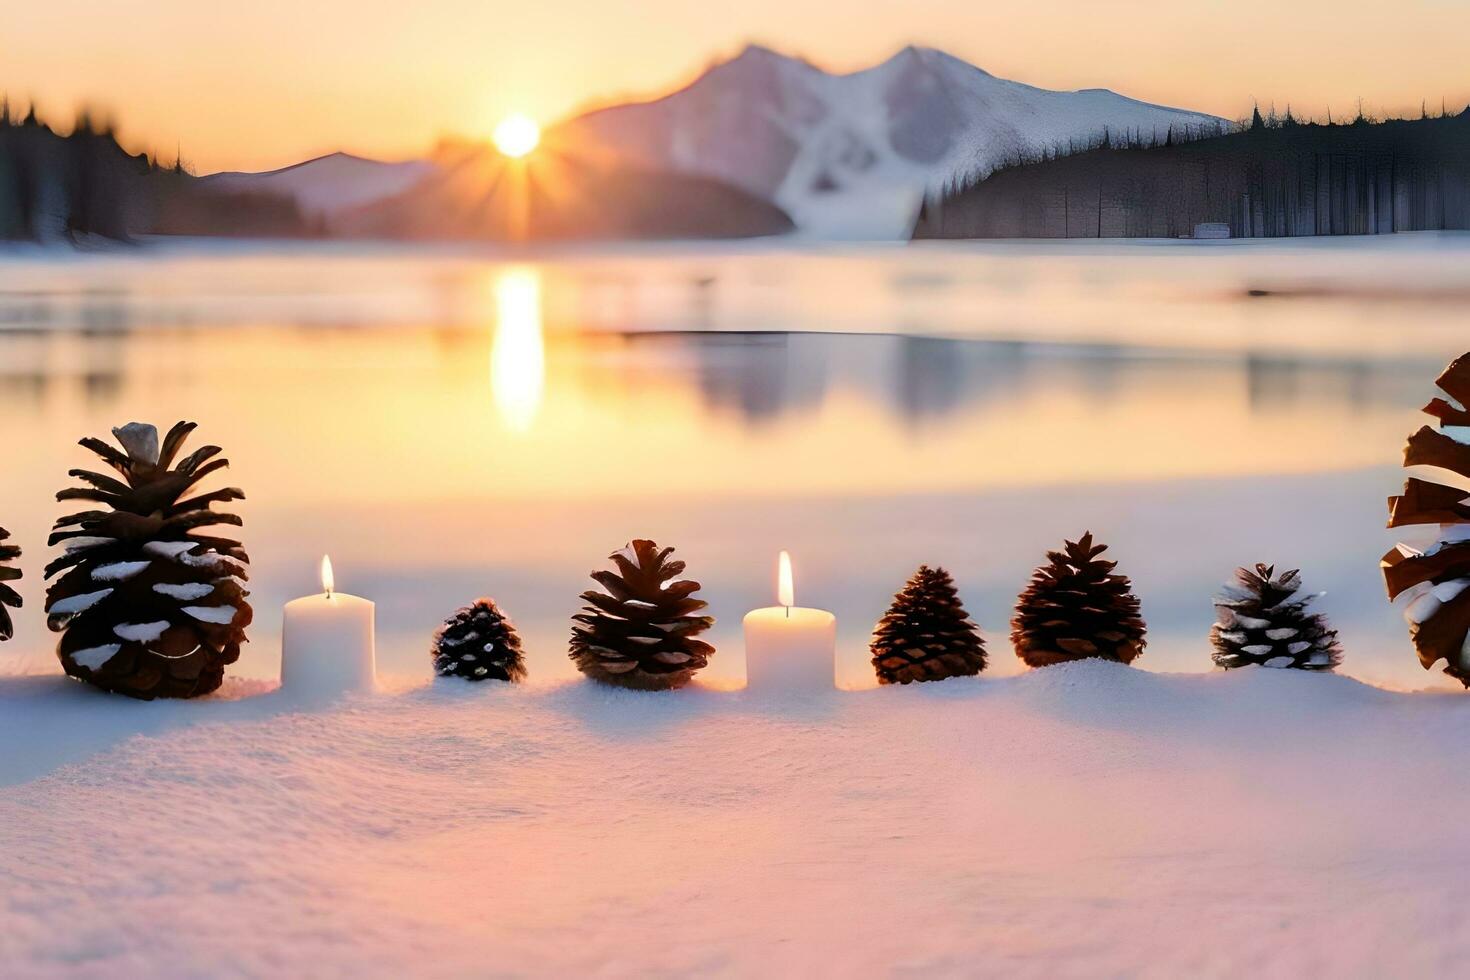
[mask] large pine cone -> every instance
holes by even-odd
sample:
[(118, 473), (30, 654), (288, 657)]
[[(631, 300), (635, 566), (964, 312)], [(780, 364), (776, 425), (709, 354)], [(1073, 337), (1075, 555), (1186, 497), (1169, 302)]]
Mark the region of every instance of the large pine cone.
[[(21, 608), (23, 599), (14, 588), (6, 583), (17, 580), (23, 575), (21, 569), (9, 564), (21, 555), (21, 549), (13, 545), (0, 544), (0, 641), (9, 640), (13, 635), (13, 625), (8, 608)], [(0, 543), (10, 538), (9, 532), (0, 527)]]
[(1145, 625), (1140, 616), (1140, 606), (1127, 576), (1112, 574), (1117, 562), (1097, 559), (1107, 546), (1095, 545), (1090, 531), (1077, 542), (1065, 542), (1065, 550), (1048, 552), (1049, 564), (1037, 568), (1027, 589), (1021, 594), (1013, 623), (1012, 639), (1018, 656), (1032, 668), (1087, 658), (1101, 658), (1129, 664), (1141, 654), (1145, 645)]
[(431, 655), (435, 671), (441, 676), (459, 676), (471, 681), (490, 680), (520, 682), (526, 675), (520, 638), (512, 623), (502, 614), (493, 599), (482, 598), (457, 611), (435, 634)]
[[(1470, 689), (1470, 492), (1447, 484), (1410, 477), (1402, 494), (1389, 499), (1389, 528), (1438, 524), (1438, 538), (1424, 551), (1401, 543), (1383, 557), (1381, 566), (1390, 599), (1404, 595), (1409, 600), (1403, 612), (1410, 625), (1410, 635), (1423, 668), (1428, 669), (1441, 659), (1445, 661), (1444, 671)], [(1405, 451), (1405, 466), (1428, 466), (1470, 478), (1470, 368), (1470, 352), (1456, 359), (1437, 380), (1438, 386), (1459, 404), (1434, 397), (1423, 411), (1439, 421), (1439, 429), (1425, 425), (1410, 437)]]
[(986, 658), (983, 641), (963, 606), (952, 578), (946, 570), (922, 565), (895, 598), (889, 610), (878, 624), (871, 642), (872, 662), (880, 684), (902, 684), (978, 674), (986, 666)]
[(53, 631), (64, 631), (57, 651), (67, 674), (107, 690), (143, 699), (199, 696), (220, 687), (225, 666), (236, 661), (253, 613), (246, 600), (247, 556), (238, 541), (199, 533), (201, 527), (243, 523), (237, 515), (213, 512), (212, 504), (244, 499), (241, 490), (228, 488), (184, 498), (199, 481), (228, 465), (217, 446), (205, 446), (174, 464), (175, 457), (196, 424), (180, 422), (159, 445), (157, 428), (136, 422), (112, 431), (125, 453), (98, 439), (82, 439), (81, 444), (101, 457), (122, 479), (78, 469), (69, 473), (88, 485), (62, 490), (56, 499), (94, 501), (104, 508), (70, 515), (57, 522), (49, 544), (65, 544), (65, 554), (46, 567), (47, 579), (60, 574), (47, 594), (48, 624)]
[(1235, 584), (1227, 585), (1223, 594), (1214, 600), (1219, 622), (1211, 630), (1214, 663), (1226, 669), (1250, 665), (1311, 670), (1332, 670), (1342, 659), (1335, 631), (1329, 629), (1323, 616), (1305, 611), (1316, 595), (1293, 599), (1301, 585), (1299, 570), (1291, 570), (1275, 578), (1273, 566), (1257, 564), (1254, 570), (1237, 568)]
[(713, 626), (714, 618), (693, 614), (707, 607), (707, 602), (693, 597), (700, 587), (698, 581), (673, 580), (685, 570), (685, 562), (667, 560), (674, 548), (659, 549), (653, 541), (636, 540), (610, 557), (618, 571), (597, 571), (590, 574), (605, 590), (581, 593), (586, 607), (575, 617), (569, 655), (585, 675), (609, 684), (643, 690), (660, 690), (681, 687), (706, 665), (715, 648), (694, 637)]

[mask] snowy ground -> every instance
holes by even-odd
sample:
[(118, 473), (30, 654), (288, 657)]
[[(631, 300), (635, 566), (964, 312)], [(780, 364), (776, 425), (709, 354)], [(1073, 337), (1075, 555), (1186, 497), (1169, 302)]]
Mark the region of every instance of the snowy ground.
[(1459, 974), (1470, 946), (1470, 825), (1458, 818), (1470, 804), (1470, 701), (1464, 695), (1386, 692), (1348, 678), (1260, 670), (1208, 675), (1161, 675), (1093, 661), (1000, 678), (840, 694), (808, 702), (758, 701), (742, 693), (699, 690), (644, 696), (575, 683), (518, 689), (445, 682), (312, 713), (294, 711), (275, 693), (235, 684), (231, 698), (180, 704), (133, 704), (51, 678), (0, 678), (0, 957), (6, 976), (235, 975), (886, 975), (1398, 976)]

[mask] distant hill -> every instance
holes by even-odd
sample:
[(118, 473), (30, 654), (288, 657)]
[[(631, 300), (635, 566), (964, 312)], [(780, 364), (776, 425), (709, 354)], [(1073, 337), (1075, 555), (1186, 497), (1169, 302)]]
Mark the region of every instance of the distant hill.
[(789, 217), (773, 204), (732, 185), (709, 178), (588, 162), (549, 150), (525, 161), (508, 161), (490, 149), (472, 145), (441, 147), (427, 176), (400, 194), (335, 212), (329, 227), (335, 235), (410, 239), (553, 240), (727, 238), (773, 235), (793, 230)]
[(337, 152), (273, 171), (260, 173), (222, 172), (201, 178), (206, 187), (228, 193), (269, 193), (290, 197), (304, 214), (324, 217), (402, 193), (432, 173), (435, 168), (431, 161), (423, 160), (388, 162), (373, 160), (343, 152)]
[(782, 206), (805, 231), (843, 237), (902, 237), (910, 230), (924, 193), (960, 177), (982, 173), (1018, 154), (1096, 136), (1104, 130), (1154, 132), (1216, 129), (1224, 121), (1204, 114), (1143, 103), (1103, 89), (1052, 91), (1002, 79), (938, 50), (909, 46), (878, 66), (840, 76), (756, 45), (731, 60), (713, 66), (687, 87), (653, 101), (612, 106), (574, 118), (548, 133), (548, 141), (585, 155), (651, 170), (700, 175), (725, 181)]
[(1017, 160), (979, 180), (955, 187), (928, 202), (914, 232), (916, 238), (1178, 237), (1203, 224), (1227, 225), (1232, 238), (1359, 234), (1470, 228), (1470, 110), (1455, 116), (1328, 125), (1256, 118), (1248, 129), (1211, 138), (1113, 141), (1063, 155)]

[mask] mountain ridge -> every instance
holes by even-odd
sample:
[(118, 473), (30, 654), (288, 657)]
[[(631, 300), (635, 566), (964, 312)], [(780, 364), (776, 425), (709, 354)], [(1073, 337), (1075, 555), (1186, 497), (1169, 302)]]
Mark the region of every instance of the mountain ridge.
[[(983, 174), (1008, 159), (1094, 138), (1106, 129), (1162, 132), (1168, 127), (1220, 127), (1225, 121), (1203, 113), (1144, 102), (1104, 88), (1052, 90), (1001, 78), (939, 49), (910, 43), (876, 64), (840, 74), (759, 43), (752, 43), (671, 92), (587, 110), (546, 128), (542, 151), (603, 169), (680, 175), (716, 181), (778, 206), (807, 234), (833, 238), (903, 238), (911, 231), (924, 199), (950, 183)], [(258, 186), (292, 195), (305, 212), (330, 215), (403, 194), (444, 169), (435, 153), (417, 161), (378, 163), (348, 154), (332, 154), (265, 174), (216, 174), (226, 186)]]
[(1148, 103), (1106, 89), (1050, 90), (996, 76), (940, 49), (909, 44), (877, 64), (843, 73), (832, 73), (806, 60), (751, 43), (730, 59), (713, 64), (685, 86), (655, 98), (599, 108), (569, 119), (548, 131), (549, 138), (589, 152), (637, 162), (640, 166), (698, 173), (724, 180), (778, 203), (806, 229), (839, 237), (895, 237), (904, 234), (924, 195), (951, 181), (986, 172), (1009, 157), (1091, 138), (1106, 130), (1218, 126), (1225, 121), (1203, 113)]

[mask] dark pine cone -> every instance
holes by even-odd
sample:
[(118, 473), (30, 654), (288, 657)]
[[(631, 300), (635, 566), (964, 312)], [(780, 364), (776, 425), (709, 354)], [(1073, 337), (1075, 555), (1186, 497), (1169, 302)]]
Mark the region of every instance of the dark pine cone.
[[(19, 609), (22, 605), (22, 599), (18, 592), (7, 583), (21, 578), (22, 570), (9, 564), (21, 555), (21, 550), (13, 545), (0, 544), (0, 641), (9, 640), (13, 635), (13, 624), (7, 607)], [(9, 532), (0, 527), (0, 543), (9, 538)]]
[(95, 501), (102, 508), (68, 515), (57, 522), (49, 544), (65, 544), (65, 553), (46, 568), (46, 578), (59, 575), (47, 594), (48, 625), (63, 633), (57, 652), (67, 674), (107, 690), (142, 699), (203, 696), (221, 686), (225, 666), (236, 661), (253, 613), (246, 600), (247, 557), (238, 541), (201, 533), (200, 527), (242, 524), (238, 515), (213, 512), (212, 504), (244, 499), (240, 489), (226, 488), (185, 498), (199, 481), (228, 465), (217, 446), (206, 446), (173, 464), (194, 423), (174, 425), (160, 446), (157, 428), (136, 422), (112, 431), (125, 453), (93, 437), (81, 440), (122, 478), (76, 469), (69, 473), (88, 485), (60, 491), (56, 499)]
[(1096, 559), (1107, 547), (1094, 544), (1090, 531), (1077, 542), (1066, 542), (1064, 552), (1048, 552), (1049, 564), (1037, 568), (1027, 589), (1021, 594), (1013, 623), (1012, 639), (1018, 656), (1032, 668), (1087, 658), (1101, 658), (1129, 664), (1141, 654), (1145, 645), (1145, 626), (1127, 576), (1112, 574), (1117, 562)]
[[(1470, 492), (1448, 484), (1410, 477), (1402, 494), (1389, 499), (1390, 527), (1440, 525), (1438, 541), (1423, 551), (1402, 543), (1382, 557), (1381, 566), (1390, 599), (1404, 595), (1410, 597), (1404, 612), (1421, 665), (1427, 670), (1441, 659), (1445, 661), (1444, 671), (1470, 689)], [(1405, 465), (1429, 467), (1470, 478), (1470, 352), (1453, 361), (1436, 382), (1457, 404), (1435, 397), (1423, 410), (1439, 421), (1439, 429), (1425, 425), (1410, 437), (1405, 452)]]
[(872, 662), (880, 684), (902, 684), (978, 674), (987, 665), (984, 645), (975, 625), (968, 617), (950, 574), (942, 568), (933, 569), (923, 564), (895, 597), (889, 610), (877, 626), (871, 644)]
[(471, 681), (490, 680), (521, 682), (526, 675), (520, 639), (513, 625), (501, 612), (492, 599), (482, 598), (457, 611), (435, 634), (431, 655), (435, 671), (441, 676), (459, 676)]
[(1225, 668), (1254, 665), (1311, 670), (1333, 670), (1341, 660), (1341, 651), (1336, 640), (1336, 632), (1329, 629), (1323, 616), (1305, 611), (1315, 595), (1292, 599), (1301, 586), (1300, 573), (1294, 569), (1274, 578), (1274, 566), (1257, 564), (1254, 571), (1244, 568), (1236, 569), (1236, 584), (1227, 585), (1223, 594), (1214, 600), (1219, 622), (1211, 630), (1214, 663)]
[(697, 581), (673, 580), (685, 570), (685, 562), (667, 560), (674, 548), (659, 549), (651, 540), (637, 540), (610, 556), (618, 571), (597, 571), (590, 574), (605, 591), (587, 591), (580, 596), (588, 605), (575, 617), (569, 655), (585, 675), (606, 683), (641, 690), (660, 690), (681, 687), (706, 665), (715, 648), (695, 637), (714, 624), (710, 616), (694, 615), (708, 604), (692, 596), (701, 588)]

